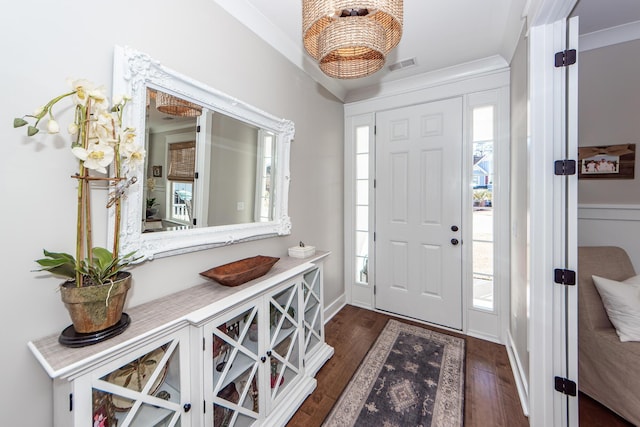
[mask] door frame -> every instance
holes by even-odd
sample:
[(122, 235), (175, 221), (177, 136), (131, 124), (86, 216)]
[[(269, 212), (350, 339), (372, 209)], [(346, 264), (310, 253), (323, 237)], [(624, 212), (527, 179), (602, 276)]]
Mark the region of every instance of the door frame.
[[(566, 130), (564, 125), (567, 91), (564, 70), (554, 68), (554, 53), (567, 49), (566, 20), (578, 0), (539, 0), (530, 2), (524, 14), (529, 17), (529, 72), (530, 136), (529, 164), (530, 178), (530, 230), (539, 230), (530, 234), (530, 304), (529, 337), (530, 364), (529, 373), (529, 417), (531, 426), (578, 426), (578, 398), (568, 399), (554, 389), (554, 377), (560, 375), (577, 382), (577, 307), (576, 288), (565, 297), (563, 288), (553, 283), (553, 268), (576, 269), (577, 245), (573, 228), (577, 223), (576, 206), (566, 206), (562, 198), (564, 194), (564, 181), (555, 177), (552, 171), (553, 161), (564, 158), (566, 132), (572, 135), (573, 129)], [(569, 331), (565, 347), (564, 332), (554, 325), (560, 320), (569, 322)], [(569, 237), (568, 242), (562, 237), (566, 231)], [(565, 319), (565, 303), (569, 309)]]
[[(454, 71), (444, 79), (439, 73), (416, 84), (417, 89), (410, 92), (400, 91), (394, 94), (345, 104), (345, 132), (344, 209), (345, 213), (344, 232), (345, 299), (348, 304), (374, 310), (374, 290), (372, 285), (365, 286), (355, 283), (354, 237), (355, 175), (355, 141), (354, 132), (355, 126), (364, 125), (375, 126), (375, 113), (379, 111), (400, 108), (459, 96), (463, 98), (463, 149), (466, 157), (472, 148), (469, 143), (469, 106), (472, 95), (481, 92), (498, 91), (504, 107), (499, 114), (503, 114), (500, 132), (507, 130), (502, 138), (508, 141), (508, 126), (510, 73), (506, 62), (499, 66), (489, 69), (483, 65), (477, 68)], [(504, 272), (506, 278), (496, 297), (496, 313), (483, 313), (477, 310), (473, 310), (474, 323), (486, 325), (468, 332), (471, 302), (471, 268), (463, 246), (463, 290), (462, 309), (463, 333), (499, 343), (505, 342), (508, 328), (508, 306), (509, 300), (508, 271)], [(470, 186), (463, 186), (462, 198), (469, 203), (463, 207), (463, 216), (467, 216), (465, 210), (472, 208)], [(466, 225), (463, 218), (462, 241), (471, 242), (470, 221)], [(471, 166), (463, 165), (464, 171), (463, 182), (471, 182)], [(369, 272), (376, 269), (371, 254), (375, 254), (370, 244)], [(508, 190), (506, 190), (502, 202), (508, 214)], [(503, 247), (505, 251), (500, 258), (508, 260), (509, 254), (508, 242)], [(373, 171), (373, 157), (370, 156), (370, 167)], [(375, 209), (370, 202), (371, 211)], [(503, 265), (508, 265), (508, 261), (504, 261)], [(376, 151), (370, 148), (370, 153)], [(508, 232), (503, 233), (508, 237)]]

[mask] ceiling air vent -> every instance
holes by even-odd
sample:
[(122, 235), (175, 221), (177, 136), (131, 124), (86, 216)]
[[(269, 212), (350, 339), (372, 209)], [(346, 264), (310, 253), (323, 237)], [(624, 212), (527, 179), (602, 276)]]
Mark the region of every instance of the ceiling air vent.
[(417, 65), (416, 64), (416, 62), (415, 58), (409, 58), (411, 59), (406, 59), (395, 63), (390, 65), (389, 68), (390, 71), (394, 71)]

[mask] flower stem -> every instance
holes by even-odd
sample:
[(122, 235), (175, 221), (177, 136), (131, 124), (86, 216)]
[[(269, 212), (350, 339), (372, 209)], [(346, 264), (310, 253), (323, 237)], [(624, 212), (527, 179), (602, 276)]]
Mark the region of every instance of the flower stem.
[[(77, 287), (82, 287), (83, 283), (82, 282), (81, 265), (84, 254), (83, 222), (84, 210), (83, 208), (84, 204), (84, 180), (80, 179), (78, 182), (77, 224), (76, 239), (76, 258), (75, 256), (76, 284)], [(85, 172), (81, 162), (80, 167), (80, 173)]]
[[(85, 215), (84, 219), (86, 238), (86, 248), (85, 248), (89, 266), (93, 266), (92, 239), (91, 214), (91, 193), (90, 180), (86, 179), (82, 179), (85, 189)], [(84, 126), (85, 129), (83, 143), (83, 148), (88, 151), (90, 129), (92, 101), (90, 97), (87, 101)], [(85, 178), (89, 176), (89, 170), (83, 166)]]
[[(85, 251), (84, 244), (84, 222), (85, 186), (85, 181), (81, 178), (86, 174), (83, 163), (79, 162), (78, 186), (77, 219), (75, 268), (76, 272), (76, 287), (83, 287), (83, 276), (81, 272), (82, 261), (84, 258)], [(86, 127), (83, 124), (78, 131), (78, 142), (85, 140)], [(80, 123), (84, 123), (84, 110), (81, 108), (77, 108), (76, 113)]]
[(38, 115), (34, 126), (38, 127), (37, 126), (41, 119), (47, 115), (47, 112), (53, 119), (53, 114), (51, 110), (56, 103), (65, 98), (69, 96), (73, 95), (78, 92), (75, 90), (58, 96), (49, 101), (42, 109), (42, 113)]
[[(88, 177), (88, 169), (84, 167), (83, 161), (79, 161), (78, 188), (77, 232), (76, 249), (76, 284), (79, 288), (83, 286), (83, 276), (81, 270), (85, 257), (89, 258), (89, 266), (92, 262), (91, 242), (90, 211), (90, 187)], [(88, 100), (86, 108), (77, 108), (76, 113), (80, 118), (80, 123), (78, 140), (86, 150), (88, 146), (89, 134), (90, 100)]]
[[(121, 199), (119, 196), (115, 201), (115, 209), (114, 213), (115, 219), (114, 224), (113, 247), (112, 253), (114, 257), (118, 257), (119, 247), (119, 240), (121, 217)], [(115, 178), (116, 178), (115, 182), (116, 186), (120, 182), (121, 174), (121, 162), (119, 149), (120, 145), (120, 136), (117, 136), (118, 142), (115, 146), (114, 162)], [(122, 112), (121, 108), (118, 112), (118, 127), (114, 122), (113, 129), (113, 139), (116, 140), (116, 132), (120, 132), (120, 128), (122, 121)]]

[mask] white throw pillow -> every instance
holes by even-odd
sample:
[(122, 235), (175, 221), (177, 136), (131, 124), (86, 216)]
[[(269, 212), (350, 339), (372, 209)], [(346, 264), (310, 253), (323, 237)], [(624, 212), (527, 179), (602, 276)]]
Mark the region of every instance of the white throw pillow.
[(609, 318), (622, 342), (631, 341), (640, 341), (640, 275), (632, 277), (621, 282), (596, 276), (592, 276), (595, 285), (600, 295)]

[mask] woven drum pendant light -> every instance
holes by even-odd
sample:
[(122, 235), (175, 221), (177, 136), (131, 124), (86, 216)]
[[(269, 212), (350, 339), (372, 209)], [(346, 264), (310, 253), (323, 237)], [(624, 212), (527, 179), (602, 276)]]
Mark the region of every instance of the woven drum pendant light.
[(158, 91), (155, 96), (156, 108), (159, 111), (166, 114), (183, 117), (199, 117), (202, 113), (202, 107), (198, 105), (163, 92)]
[(384, 66), (386, 54), (399, 43), (402, 34), (403, 0), (303, 0), (303, 42), (306, 50), (319, 64), (322, 71), (331, 77), (343, 79), (350, 79), (368, 76)]

